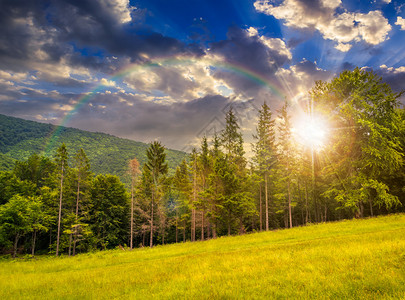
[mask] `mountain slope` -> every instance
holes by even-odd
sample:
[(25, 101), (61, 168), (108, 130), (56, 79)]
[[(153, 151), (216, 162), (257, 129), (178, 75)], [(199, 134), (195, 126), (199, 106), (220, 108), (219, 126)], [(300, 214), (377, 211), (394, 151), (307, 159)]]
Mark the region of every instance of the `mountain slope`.
[[(0, 170), (7, 170), (12, 168), (14, 160), (25, 160), (31, 155), (35, 153), (40, 153), (49, 157), (53, 157), (57, 148), (64, 141), (71, 157), (81, 148), (83, 148), (90, 160), (92, 171), (97, 174), (102, 173), (108, 173), (117, 175), (123, 178), (127, 169), (127, 161), (136, 157), (141, 165), (146, 161), (146, 151), (148, 144), (120, 138), (108, 134), (89, 132), (77, 129), (62, 127), (58, 127), (54, 125), (35, 122), (3, 115), (0, 114)], [(166, 149), (168, 165), (170, 169), (174, 170), (184, 157), (186, 153), (179, 151)]]

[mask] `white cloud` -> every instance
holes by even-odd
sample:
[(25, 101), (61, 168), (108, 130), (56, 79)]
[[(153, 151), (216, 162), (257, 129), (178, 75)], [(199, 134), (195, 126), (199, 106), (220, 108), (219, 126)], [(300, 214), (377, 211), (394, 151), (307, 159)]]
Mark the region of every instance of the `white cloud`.
[(405, 66), (403, 66), (396, 68), (392, 67), (388, 67), (385, 65), (381, 65), (380, 68), (381, 69), (394, 74), (405, 73)]
[(106, 78), (102, 78), (100, 81), (100, 85), (102, 85), (106, 87), (115, 87), (116, 85), (116, 83), (114, 81), (105, 79)]
[[(211, 94), (224, 94), (224, 89), (225, 83), (220, 80), (215, 79), (212, 75), (210, 69), (215, 58), (211, 54), (202, 59), (194, 59), (179, 57), (177, 63), (162, 61), (152, 68), (142, 66), (126, 76), (124, 82), (127, 86), (141, 94), (152, 94), (154, 99), (160, 99), (167, 102), (170, 97), (170, 102), (186, 102), (196, 98)], [(163, 99), (161, 94), (164, 95)]]
[(292, 58), (292, 54), (288, 48), (283, 40), (278, 38), (271, 38), (264, 36), (259, 35), (258, 31), (257, 29), (253, 27), (249, 27), (246, 31), (247, 32), (249, 36), (257, 36), (261, 42), (271, 50), (276, 50), (280, 53), (278, 54), (284, 56), (291, 60)]
[(405, 19), (401, 18), (403, 17), (398, 16), (395, 25), (401, 26), (401, 30), (405, 30)]
[(359, 23), (358, 28), (359, 26), (359, 34), (363, 39), (365, 41), (370, 44), (376, 45), (386, 40), (388, 33), (391, 29), (391, 27), (380, 11), (371, 11), (367, 14), (355, 14), (355, 21)]
[(334, 47), (338, 50), (342, 52), (346, 52), (350, 50), (352, 46), (351, 44), (338, 43), (338, 44)]
[(131, 7), (129, 3), (129, 0), (101, 0), (100, 4), (101, 4), (106, 12), (110, 12), (116, 19), (118, 23), (127, 23), (131, 21), (132, 20), (131, 15), (131, 10), (136, 9), (135, 7)]
[(22, 81), (26, 79), (27, 79), (28, 73), (27, 73), (9, 72), (1, 70), (0, 71), (0, 79), (14, 81)]
[(376, 45), (386, 40), (391, 27), (380, 11), (371, 11), (367, 14), (346, 12), (338, 14), (337, 9), (341, 4), (341, 0), (320, 0), (320, 5), (314, 5), (313, 3), (300, 0), (286, 0), (276, 7), (272, 2), (265, 0), (257, 0), (254, 4), (257, 11), (274, 16), (275, 18), (284, 20), (286, 26), (297, 28), (317, 30), (322, 34), (324, 38), (332, 40), (338, 43), (335, 48), (343, 52), (348, 51), (351, 47), (349, 43), (361, 41), (362, 40), (369, 44)]

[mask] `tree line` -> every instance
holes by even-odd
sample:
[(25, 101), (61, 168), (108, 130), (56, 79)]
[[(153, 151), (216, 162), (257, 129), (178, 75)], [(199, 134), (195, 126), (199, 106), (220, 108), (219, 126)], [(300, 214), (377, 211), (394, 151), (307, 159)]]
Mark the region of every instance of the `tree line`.
[[(33, 154), (27, 161), (16, 162), (13, 171), (0, 172), (0, 245), (2, 253), (46, 253), (74, 255), (79, 252), (128, 246), (133, 247), (211, 239), (220, 236), (306, 225), (306, 224), (404, 211), (405, 197), (404, 151), (405, 147), (405, 112), (398, 99), (402, 94), (396, 93), (375, 74), (357, 68), (353, 71), (345, 71), (329, 82), (318, 81), (310, 92), (311, 100), (304, 113), (310, 121), (321, 115), (327, 124), (327, 141), (322, 145), (300, 142), (296, 137), (288, 100), (279, 111), (273, 112), (265, 102), (259, 109), (252, 158), (248, 161), (244, 148), (244, 141), (235, 113), (232, 108), (225, 115), (225, 129), (211, 137), (202, 137), (199, 149), (195, 149), (177, 168), (175, 173), (169, 176), (164, 145), (156, 141), (150, 144), (146, 152), (147, 162), (141, 166), (136, 157), (129, 161), (126, 186), (116, 175), (104, 174), (95, 176), (90, 171), (90, 163), (83, 149), (71, 156), (63, 143), (52, 159)], [(309, 128), (301, 128), (304, 132), (314, 130)]]

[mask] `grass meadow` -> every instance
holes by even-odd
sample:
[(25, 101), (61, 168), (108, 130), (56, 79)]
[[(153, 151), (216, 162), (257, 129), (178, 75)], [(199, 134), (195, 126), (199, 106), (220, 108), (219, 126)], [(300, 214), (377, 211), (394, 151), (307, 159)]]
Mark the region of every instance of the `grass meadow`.
[(208, 241), (160, 246), (129, 251), (117, 250), (82, 254), (75, 257), (40, 257), (33, 259), (0, 260), (0, 299), (188, 299), (405, 299), (405, 213), (369, 219), (345, 221), (231, 237), (224, 237)]

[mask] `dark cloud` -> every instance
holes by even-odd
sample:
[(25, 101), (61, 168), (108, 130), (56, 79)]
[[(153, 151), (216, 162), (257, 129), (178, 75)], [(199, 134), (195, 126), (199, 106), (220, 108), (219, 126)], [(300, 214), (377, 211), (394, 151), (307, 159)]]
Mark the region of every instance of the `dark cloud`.
[(291, 38), (291, 39), (287, 41), (287, 46), (290, 48), (294, 48), (306, 40), (305, 38), (301, 37), (299, 38)]
[[(394, 92), (398, 93), (405, 90), (404, 84), (405, 80), (405, 68), (398, 69), (392, 68), (382, 67), (382, 68), (375, 70), (370, 69), (372, 68), (363, 68), (366, 70), (375, 72), (377, 75), (382, 77), (383, 81), (390, 85), (390, 86)], [(405, 106), (405, 95), (403, 95), (400, 100)]]
[(353, 64), (349, 62), (344, 62), (339, 68), (339, 73), (345, 70), (354, 70), (356, 66)]
[[(138, 22), (122, 22), (131, 16), (136, 17), (138, 15), (110, 8), (118, 5), (117, 2), (86, 0), (3, 0), (0, 6), (0, 25), (2, 29), (0, 37), (0, 65), (2, 69), (16, 70), (31, 69), (35, 68), (34, 63), (57, 63), (64, 59), (67, 64), (80, 64), (89, 67), (100, 68), (100, 64), (108, 63), (103, 57), (113, 55), (125, 55), (135, 62), (142, 59), (141, 54), (146, 53), (150, 56), (164, 56), (181, 53), (185, 53), (193, 55), (200, 55), (204, 52), (196, 45), (187, 46), (176, 39), (154, 32)], [(96, 48), (95, 55), (85, 55), (87, 62), (79, 58), (81, 49)]]
[[(250, 36), (247, 31), (236, 27), (231, 27), (227, 35), (228, 39), (212, 44), (210, 52), (221, 57), (227, 62), (234, 65), (241, 66), (255, 74), (270, 81), (277, 81), (274, 76), (277, 70), (283, 65), (289, 61), (288, 55), (278, 47), (271, 48), (267, 45), (257, 36)], [(236, 92), (244, 94), (248, 98), (257, 96), (258, 87), (259, 89), (261, 84), (248, 76), (242, 76), (237, 73), (219, 69), (214, 74), (216, 78), (222, 79), (228, 83)]]

